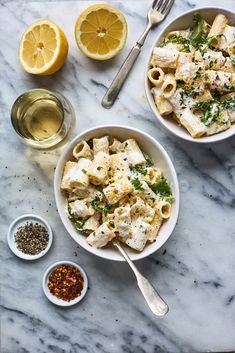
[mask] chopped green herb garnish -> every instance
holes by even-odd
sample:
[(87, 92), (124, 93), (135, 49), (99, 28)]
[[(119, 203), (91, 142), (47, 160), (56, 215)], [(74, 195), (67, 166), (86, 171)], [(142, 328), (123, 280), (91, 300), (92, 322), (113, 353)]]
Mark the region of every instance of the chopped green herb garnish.
[(153, 184), (149, 184), (150, 188), (155, 192), (153, 193), (159, 194), (160, 197), (165, 199), (166, 198), (170, 199), (169, 198), (173, 199), (172, 196), (172, 192), (170, 187), (167, 181), (164, 177), (161, 177), (161, 178), (157, 183)]
[(113, 221), (109, 221), (110, 226), (113, 228), (115, 228), (115, 223)]
[(217, 34), (219, 35), (210, 36), (206, 37), (199, 45), (198, 49), (200, 50), (202, 56), (204, 56), (206, 52), (207, 48), (209, 48), (215, 50), (214, 46), (213, 48), (213, 43), (214, 39), (219, 38), (224, 35), (220, 34)]
[(190, 37), (190, 41), (193, 46), (198, 49), (199, 49), (202, 44), (204, 44), (207, 37), (207, 35), (209, 31), (209, 26), (206, 22), (201, 16), (199, 12), (197, 12), (194, 14), (194, 18), (195, 26), (191, 32)]
[(235, 66), (235, 57), (233, 57), (232, 59), (231, 57), (231, 62), (232, 66)]
[(180, 49), (180, 51), (185, 52), (190, 52), (190, 41), (186, 38), (183, 37), (183, 36), (175, 34), (172, 34), (168, 36), (168, 38), (161, 43), (160, 47), (164, 47), (165, 46), (169, 43), (180, 44), (184, 46)]
[(150, 167), (154, 165), (153, 161), (151, 159), (148, 154), (147, 155), (144, 151), (143, 154), (146, 161), (146, 167)]
[[(206, 44), (210, 49), (214, 49), (215, 51), (215, 48), (213, 48), (213, 40), (219, 38), (223, 37), (221, 36), (226, 37), (222, 34), (217, 34), (219, 35), (208, 36), (206, 40)], [(215, 62), (217, 61), (216, 59)]]
[(224, 87), (230, 91), (234, 90), (235, 89), (235, 85), (233, 84), (224, 83)]
[(73, 213), (70, 205), (68, 205), (68, 208), (69, 218), (74, 224), (77, 230), (82, 231), (83, 229), (83, 227), (87, 219), (88, 218), (80, 219), (79, 219), (75, 213)]
[(99, 196), (95, 196), (95, 197), (91, 202), (92, 207), (96, 210), (99, 211), (100, 209), (98, 205), (96, 204), (101, 201)]
[(106, 217), (106, 214), (107, 216), (109, 210), (111, 206), (107, 204), (103, 205), (101, 205), (97, 204), (101, 201), (99, 196), (96, 196), (91, 202), (91, 204), (94, 210), (99, 211), (103, 211)]
[(110, 205), (106, 204), (104, 206), (100, 206), (102, 207), (102, 211), (103, 211), (105, 216), (107, 216), (108, 213), (111, 207)]
[[(211, 26), (202, 18), (199, 12), (194, 13), (194, 20), (195, 24), (194, 28), (190, 32), (189, 38), (185, 38), (181, 35), (173, 34), (169, 35), (167, 39), (166, 39), (161, 43), (160, 47), (163, 47), (169, 43), (182, 44), (181, 52), (191, 52), (192, 47), (200, 51), (202, 56), (206, 53), (206, 49), (209, 48), (214, 49), (213, 46), (214, 39), (219, 38), (224, 35), (222, 34), (212, 36), (208, 36), (209, 31)], [(209, 66), (210, 68), (213, 66), (213, 62), (210, 62)]]
[(223, 109), (234, 110), (235, 110), (235, 95), (226, 100), (220, 102), (220, 106), (221, 105)]
[[(206, 49), (209, 48), (213, 49), (213, 43), (214, 39), (219, 38), (224, 35), (221, 34), (212, 36), (208, 36), (209, 28), (210, 30), (210, 25), (201, 17), (200, 13), (196, 12), (194, 15), (194, 21), (196, 24), (192, 31), (191, 32), (189, 39), (192, 46), (198, 50), (200, 50), (202, 57), (206, 53)], [(213, 63), (210, 63), (210, 64), (212, 68)]]
[(201, 111), (203, 115), (202, 122), (203, 122), (205, 126), (209, 126), (218, 120), (221, 111), (220, 108), (219, 103), (213, 99), (212, 100), (203, 102), (198, 102), (194, 104), (195, 111), (196, 110), (197, 110)]
[(174, 198), (171, 194), (170, 196), (166, 196), (165, 195), (164, 200), (170, 202), (168, 203), (173, 203), (174, 202)]
[(147, 173), (147, 169), (139, 166), (134, 167), (132, 169), (133, 171), (141, 174), (145, 176)]
[(100, 166), (98, 166), (97, 169), (99, 171), (103, 168)]
[(213, 61), (210, 61), (208, 66), (210, 70), (213, 66), (214, 64), (214, 62)]
[(195, 93), (195, 88), (192, 86), (189, 88), (184, 89), (184, 94), (188, 97), (194, 97), (198, 95), (200, 93), (196, 92)]
[(196, 79), (200, 77), (201, 77), (202, 73), (202, 69), (200, 66), (196, 72), (195, 77), (194, 75), (194, 79)]
[(115, 151), (110, 150), (110, 155), (117, 154), (117, 152)]
[(133, 186), (135, 189), (136, 190), (141, 191), (139, 190), (143, 190), (141, 181), (137, 178), (134, 178), (131, 182)]
[(226, 100), (222, 101), (215, 99), (211, 99), (210, 101), (198, 102), (194, 104), (194, 108), (199, 111), (203, 114), (202, 122), (207, 126), (209, 126), (215, 122), (216, 121), (220, 121), (221, 115), (221, 113), (225, 110), (235, 110), (235, 96), (233, 96)]
[(88, 172), (84, 169), (82, 169), (82, 172), (85, 174)]
[[(194, 89), (196, 88), (192, 85), (189, 85), (189, 83), (187, 83), (179, 81), (177, 84), (177, 87), (182, 88), (183, 92), (183, 94), (187, 97), (192, 97), (194, 98), (199, 95), (199, 92)], [(180, 103), (181, 104), (185, 103), (184, 102), (184, 97), (181, 97), (182, 99)]]

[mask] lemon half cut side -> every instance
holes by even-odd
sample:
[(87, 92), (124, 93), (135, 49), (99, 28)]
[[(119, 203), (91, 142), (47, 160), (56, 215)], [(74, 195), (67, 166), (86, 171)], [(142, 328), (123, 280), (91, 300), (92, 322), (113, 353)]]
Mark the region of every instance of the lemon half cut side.
[(22, 36), (19, 47), (19, 58), (24, 70), (31, 74), (40, 75), (49, 75), (59, 70), (63, 65), (67, 57), (68, 51), (68, 42), (64, 33), (60, 27), (52, 21), (46, 19), (44, 20), (40, 20), (35, 22), (28, 27)]
[(96, 4), (89, 7), (81, 13), (76, 22), (75, 29), (75, 38), (78, 46), (85, 55), (96, 60), (107, 60), (115, 56), (125, 45), (128, 31), (127, 27), (127, 23), (123, 14), (119, 10), (112, 6), (105, 4)]

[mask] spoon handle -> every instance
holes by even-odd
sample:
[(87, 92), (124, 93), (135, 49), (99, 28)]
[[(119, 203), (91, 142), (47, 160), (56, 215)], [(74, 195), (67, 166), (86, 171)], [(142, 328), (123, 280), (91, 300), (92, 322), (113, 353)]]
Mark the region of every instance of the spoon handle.
[(119, 242), (115, 240), (113, 243), (128, 263), (132, 269), (136, 277), (138, 286), (142, 293), (149, 307), (153, 313), (157, 316), (162, 316), (166, 314), (168, 312), (169, 308), (167, 304), (165, 302), (160, 296), (156, 290), (145, 277), (141, 274), (128, 255)]

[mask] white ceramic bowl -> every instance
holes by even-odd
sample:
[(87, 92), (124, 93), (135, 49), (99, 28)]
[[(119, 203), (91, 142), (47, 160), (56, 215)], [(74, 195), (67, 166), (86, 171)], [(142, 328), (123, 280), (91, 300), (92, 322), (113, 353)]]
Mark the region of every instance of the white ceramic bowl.
[[(43, 290), (47, 298), (53, 303), (59, 306), (68, 307), (76, 304), (82, 300), (86, 293), (88, 288), (88, 280), (85, 272), (82, 267), (75, 263), (70, 261), (59, 261), (50, 266), (46, 271), (43, 277), (42, 284)], [(55, 296), (49, 291), (48, 284), (48, 280), (51, 273), (58, 265), (63, 265), (68, 265), (76, 267), (80, 272), (84, 280), (83, 284), (83, 288), (80, 296), (68, 302), (60, 299)]]
[(138, 253), (131, 250), (130, 248), (126, 247), (126, 249), (132, 260), (137, 260), (145, 257), (151, 254), (160, 248), (167, 240), (173, 231), (178, 217), (179, 207), (179, 190), (177, 176), (173, 165), (168, 155), (162, 146), (151, 136), (139, 130), (123, 126), (116, 125), (112, 126), (99, 126), (86, 131), (75, 137), (63, 152), (58, 162), (55, 173), (54, 182), (54, 190), (57, 208), (61, 219), (68, 232), (77, 243), (90, 252), (105, 259), (120, 261), (124, 261), (123, 259), (116, 249), (112, 246), (98, 249), (89, 245), (86, 241), (86, 237), (78, 232), (74, 227), (72, 223), (68, 218), (66, 211), (66, 200), (65, 193), (61, 191), (60, 186), (65, 162), (71, 159), (74, 146), (81, 140), (88, 140), (95, 137), (100, 137), (105, 135), (114, 136), (122, 141), (129, 138), (134, 138), (137, 142), (142, 150), (148, 154), (156, 165), (162, 169), (165, 176), (170, 183), (175, 201), (172, 206), (172, 213), (170, 218), (165, 222), (161, 228), (158, 236), (156, 242), (147, 245), (142, 252)]
[(235, 134), (235, 123), (227, 130), (217, 134), (211, 136), (198, 138), (193, 138), (185, 128), (180, 126), (175, 122), (173, 120), (162, 117), (159, 113), (154, 102), (148, 78), (147, 79), (147, 74), (150, 64), (152, 54), (154, 47), (159, 45), (167, 34), (171, 31), (183, 29), (186, 29), (193, 26), (193, 16), (196, 11), (200, 12), (203, 18), (205, 18), (207, 22), (211, 24), (216, 15), (220, 13), (224, 14), (228, 19), (230, 24), (235, 25), (235, 13), (226, 9), (222, 8), (208, 7), (202, 8), (195, 8), (177, 17), (164, 28), (157, 37), (151, 49), (148, 57), (147, 66), (145, 74), (145, 89), (148, 101), (153, 112), (159, 122), (175, 135), (185, 140), (198, 143), (210, 143), (220, 141), (232, 136)]
[[(12, 252), (17, 256), (25, 260), (35, 260), (42, 257), (43, 256), (48, 252), (52, 244), (53, 239), (53, 235), (52, 230), (50, 226), (46, 220), (41, 217), (37, 215), (31, 214), (25, 214), (15, 219), (11, 224), (8, 230), (7, 238), (8, 240), (8, 244)], [(28, 222), (39, 223), (47, 229), (49, 237), (49, 240), (46, 248), (41, 252), (35, 255), (32, 255), (26, 254), (19, 250), (15, 241), (15, 232), (16, 234), (18, 228), (25, 225)]]

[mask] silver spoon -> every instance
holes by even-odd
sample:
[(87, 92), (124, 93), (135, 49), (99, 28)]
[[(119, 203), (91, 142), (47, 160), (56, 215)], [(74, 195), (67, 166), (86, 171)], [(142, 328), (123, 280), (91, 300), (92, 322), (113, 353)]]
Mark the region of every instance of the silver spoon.
[(138, 286), (142, 293), (149, 307), (153, 313), (157, 316), (163, 316), (168, 312), (169, 308), (167, 304), (165, 302), (160, 296), (157, 292), (156, 290), (150, 283), (139, 271), (130, 258), (126, 252), (117, 240), (114, 240), (113, 243), (130, 266), (134, 273), (136, 277)]
[(130, 52), (110, 86), (102, 100), (102, 106), (106, 108), (111, 108), (117, 97), (120, 90), (140, 53), (141, 49), (150, 30), (156, 25), (164, 20), (168, 14), (175, 0), (154, 0), (151, 7), (148, 12), (148, 23), (143, 33)]

